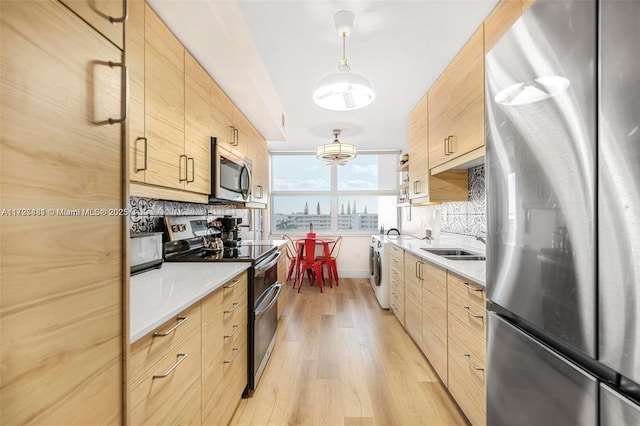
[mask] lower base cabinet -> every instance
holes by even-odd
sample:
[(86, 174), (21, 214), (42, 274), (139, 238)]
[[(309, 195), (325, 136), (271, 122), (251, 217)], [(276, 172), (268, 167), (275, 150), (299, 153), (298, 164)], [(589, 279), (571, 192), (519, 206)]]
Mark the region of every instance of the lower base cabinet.
[(448, 387), (451, 394), (467, 417), (474, 426), (486, 425), (486, 301), (484, 288), (448, 271), (447, 276), (448, 306)]
[[(392, 303), (391, 308), (397, 316), (395, 306), (401, 306), (397, 299), (400, 295), (404, 313), (402, 325), (428, 360), (471, 424), (475, 426), (486, 426), (486, 295), (483, 287), (439, 266), (392, 245), (390, 258)], [(401, 258), (404, 263), (403, 291), (398, 283), (401, 276), (399, 272), (394, 273), (402, 263)]]
[[(131, 424), (140, 425), (177, 424), (201, 425), (201, 341), (200, 324), (187, 336), (176, 333), (172, 336), (173, 332), (166, 336), (156, 336), (152, 333), (134, 344), (132, 350), (132, 359), (141, 359), (154, 352), (154, 347), (167, 345), (167, 349), (156, 355), (160, 358), (156, 363), (138, 364), (139, 372), (132, 368), (134, 376), (131, 387)], [(200, 308), (199, 304), (170, 322), (160, 327), (154, 333), (164, 334), (171, 329), (173, 323), (178, 325), (174, 332), (189, 321), (196, 322), (199, 318)], [(157, 357), (153, 354), (150, 359)]]
[(132, 425), (225, 425), (229, 423), (238, 405), (247, 384), (247, 288), (248, 282), (247, 273), (243, 272), (157, 329), (133, 343), (130, 356), (131, 378), (131, 406), (130, 419)]

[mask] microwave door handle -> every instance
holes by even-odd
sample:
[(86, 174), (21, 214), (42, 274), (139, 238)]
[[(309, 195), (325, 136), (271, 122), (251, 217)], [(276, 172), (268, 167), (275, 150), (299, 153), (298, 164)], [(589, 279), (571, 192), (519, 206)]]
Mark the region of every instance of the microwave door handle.
[(265, 308), (262, 308), (262, 306), (257, 307), (255, 311), (255, 320), (259, 320), (263, 314), (269, 311), (277, 301), (281, 290), (281, 283), (276, 283), (271, 286), (271, 291), (275, 293), (273, 297)]
[[(240, 178), (241, 182), (240, 183), (242, 195), (245, 200), (248, 199), (251, 191), (252, 185), (252, 179), (251, 174), (247, 166), (245, 165), (242, 170)], [(248, 185), (246, 189), (242, 187), (242, 174), (243, 174), (246, 173), (247, 175), (248, 181)]]

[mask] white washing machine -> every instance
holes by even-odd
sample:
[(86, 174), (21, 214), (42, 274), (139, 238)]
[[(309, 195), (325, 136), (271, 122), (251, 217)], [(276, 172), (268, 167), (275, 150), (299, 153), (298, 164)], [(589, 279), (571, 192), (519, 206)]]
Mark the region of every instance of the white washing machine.
[(371, 237), (370, 250), (370, 274), (371, 272), (370, 283), (372, 288), (380, 305), (384, 309), (390, 309), (390, 291), (389, 268), (389, 251), (385, 248), (388, 244), (384, 236), (375, 235)]

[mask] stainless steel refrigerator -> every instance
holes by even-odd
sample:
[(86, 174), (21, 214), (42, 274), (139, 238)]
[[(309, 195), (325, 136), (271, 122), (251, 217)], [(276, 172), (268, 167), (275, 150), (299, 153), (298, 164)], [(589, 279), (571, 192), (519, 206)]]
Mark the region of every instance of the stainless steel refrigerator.
[(487, 250), (488, 340), (487, 355), (487, 415), (488, 425), (640, 425), (640, 212), (640, 0), (537, 0), (486, 56), (487, 202), (488, 227)]

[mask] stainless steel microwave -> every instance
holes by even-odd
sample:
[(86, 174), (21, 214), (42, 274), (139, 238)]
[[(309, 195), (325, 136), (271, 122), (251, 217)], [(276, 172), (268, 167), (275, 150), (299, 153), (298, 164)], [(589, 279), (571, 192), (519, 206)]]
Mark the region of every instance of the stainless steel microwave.
[(220, 202), (220, 200), (224, 200), (242, 203), (250, 201), (252, 184), (252, 164), (250, 160), (237, 152), (229, 150), (217, 143), (216, 138), (212, 136), (211, 141), (211, 154), (212, 158), (211, 169), (211, 193), (209, 197), (209, 202)]

